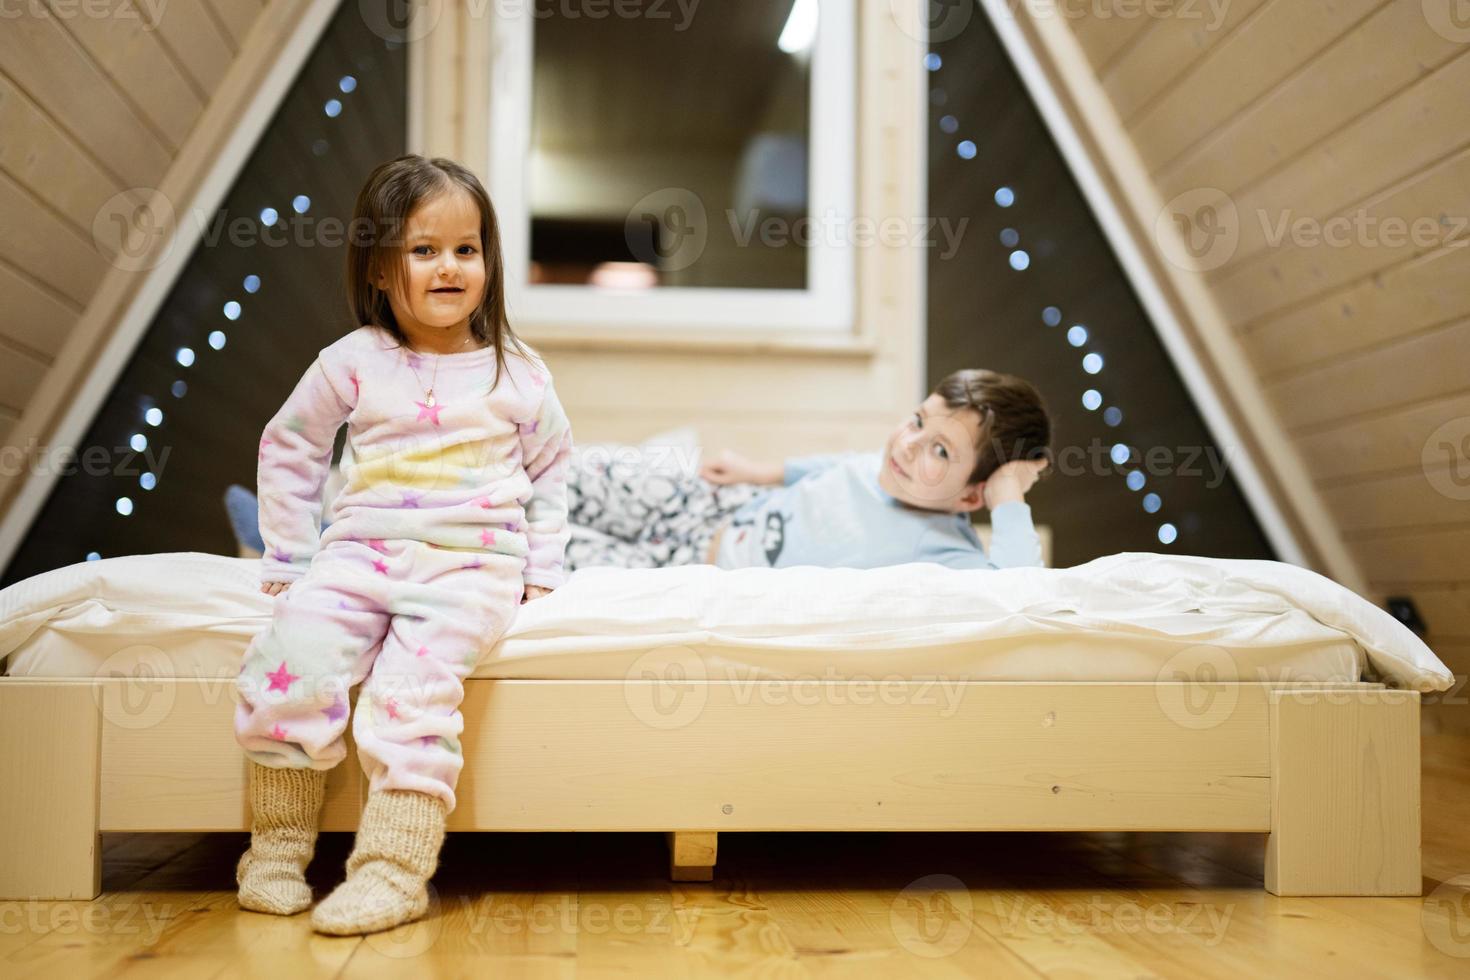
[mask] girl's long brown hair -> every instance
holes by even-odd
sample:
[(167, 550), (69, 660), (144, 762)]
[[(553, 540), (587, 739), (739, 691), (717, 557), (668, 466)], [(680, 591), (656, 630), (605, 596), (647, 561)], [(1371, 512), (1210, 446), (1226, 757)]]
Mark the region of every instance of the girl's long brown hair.
[(496, 213), (485, 189), (472, 172), (453, 160), (408, 154), (384, 163), (373, 170), (357, 197), (348, 237), (347, 290), (351, 311), (359, 324), (376, 326), (390, 333), (403, 347), (409, 344), (393, 313), (386, 293), (376, 285), (377, 272), (385, 269), (396, 289), (406, 286), (403, 249), (407, 218), (421, 202), (458, 186), (469, 193), (479, 208), (481, 253), (486, 264), (486, 286), (480, 304), (470, 317), (469, 328), (480, 344), (490, 343), (494, 346), (497, 370), (492, 389), (506, 372), (505, 353), (508, 346), (529, 360), (529, 353), (510, 327), (504, 301), (504, 264)]

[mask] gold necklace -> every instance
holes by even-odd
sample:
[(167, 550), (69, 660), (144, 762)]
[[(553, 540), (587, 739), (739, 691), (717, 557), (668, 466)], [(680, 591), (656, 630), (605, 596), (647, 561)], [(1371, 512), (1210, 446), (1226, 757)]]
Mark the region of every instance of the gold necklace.
[[(434, 357), (434, 369), (429, 386), (424, 386), (421, 378), (411, 362), (407, 362), (419, 385), (424, 388), (425, 396), (425, 406), (434, 407), (436, 403), (433, 393), (433, 388), (437, 381), (437, 370), (439, 358), (444, 355), (436, 353)], [(459, 347), (463, 347), (475, 338), (472, 332)], [(456, 353), (460, 348), (455, 348), (451, 353)], [(417, 356), (416, 352), (411, 356)]]

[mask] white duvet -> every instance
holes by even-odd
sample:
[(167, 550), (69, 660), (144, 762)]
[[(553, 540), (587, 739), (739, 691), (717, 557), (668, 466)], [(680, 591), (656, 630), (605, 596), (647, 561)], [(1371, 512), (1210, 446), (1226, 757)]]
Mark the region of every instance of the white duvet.
[[(926, 563), (865, 570), (806, 567), (728, 571), (706, 566), (645, 570), (585, 569), (550, 596), (521, 607), (512, 629), (486, 652), (475, 676), (528, 678), (631, 677), (647, 656), (694, 658), (706, 676), (799, 677), (933, 676), (991, 680), (1144, 680), (1188, 678), (1204, 666), (1208, 676), (1226, 679), (1378, 680), (1418, 691), (1448, 690), (1454, 677), (1419, 638), (1379, 607), (1318, 574), (1281, 562), (1124, 553), (1065, 569), (954, 570)], [(249, 639), (268, 623), (273, 599), (258, 592), (258, 562), (197, 553), (173, 553), (89, 561), (42, 574), (0, 591), (0, 654), (12, 675), (77, 676), (131, 672), (144, 661), (162, 673), (233, 677)]]

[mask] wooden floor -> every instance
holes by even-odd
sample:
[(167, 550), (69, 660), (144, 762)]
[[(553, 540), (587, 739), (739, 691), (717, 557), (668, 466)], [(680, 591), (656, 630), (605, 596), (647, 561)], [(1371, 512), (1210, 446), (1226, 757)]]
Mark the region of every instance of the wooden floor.
[[(1470, 736), (1431, 735), (1424, 742), (1424, 899), (1278, 899), (1261, 889), (1262, 835), (1144, 834), (750, 834), (721, 836), (717, 879), (711, 884), (670, 884), (661, 834), (452, 835), (435, 883), (435, 913), (422, 922), (368, 938), (327, 938), (311, 933), (306, 914), (287, 919), (239, 911), (234, 902), (233, 868), (245, 835), (108, 835), (104, 840), (104, 895), (94, 902), (0, 903), (0, 977), (145, 977), (310, 976), (683, 977), (872, 977), (1201, 976), (1470, 977)], [(320, 897), (336, 883), (350, 845), (350, 835), (325, 835), (310, 874)]]

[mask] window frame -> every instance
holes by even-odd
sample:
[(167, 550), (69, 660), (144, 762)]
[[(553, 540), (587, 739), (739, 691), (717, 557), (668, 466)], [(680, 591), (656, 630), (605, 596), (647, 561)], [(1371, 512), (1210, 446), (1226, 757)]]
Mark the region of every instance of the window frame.
[[(796, 330), (808, 335), (831, 337), (853, 334), (856, 323), (856, 254), (850, 241), (856, 198), (857, 115), (856, 7), (854, 0), (820, 0), (820, 25), (811, 52), (808, 190), (808, 216), (816, 229), (839, 228), (838, 235), (815, 234), (807, 254), (807, 286), (803, 289), (697, 287), (671, 286), (632, 290), (587, 285), (529, 284), (529, 163), (531, 147), (533, 18), (527, 4), (520, 15), (487, 18), (491, 31), (489, 185), (500, 222), (508, 309), (517, 325), (583, 328), (593, 335), (616, 335), (615, 327), (675, 333), (688, 329), (738, 334), (745, 331)], [(712, 225), (725, 219), (721, 214), (705, 216)]]

